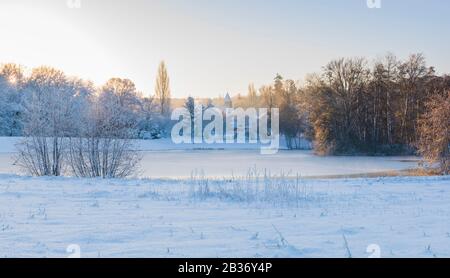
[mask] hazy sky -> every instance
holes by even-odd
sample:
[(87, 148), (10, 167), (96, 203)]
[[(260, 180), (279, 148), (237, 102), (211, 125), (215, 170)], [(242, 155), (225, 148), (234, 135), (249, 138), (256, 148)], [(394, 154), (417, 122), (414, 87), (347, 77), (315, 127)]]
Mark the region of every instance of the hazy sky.
[(0, 0), (0, 63), (15, 62), (30, 68), (43, 64), (53, 66), (63, 70), (70, 75), (76, 75), (101, 84), (111, 77), (132, 78), (139, 90), (147, 94), (153, 94), (157, 65), (162, 60), (166, 61), (171, 79), (172, 92), (175, 97), (191, 96), (217, 96), (228, 91), (234, 94), (240, 92), (245, 93), (250, 82), (258, 86), (271, 82), (276, 73), (292, 79), (302, 79), (307, 73), (319, 71), (329, 60), (344, 56), (365, 56), (373, 59), (390, 50), (402, 58), (413, 52), (424, 52), (430, 65), (435, 65), (439, 73), (450, 72), (450, 0), (381, 0), (381, 9), (369, 9), (365, 0), (272, 0), (81, 0), (81, 8), (69, 8), (66, 0)]

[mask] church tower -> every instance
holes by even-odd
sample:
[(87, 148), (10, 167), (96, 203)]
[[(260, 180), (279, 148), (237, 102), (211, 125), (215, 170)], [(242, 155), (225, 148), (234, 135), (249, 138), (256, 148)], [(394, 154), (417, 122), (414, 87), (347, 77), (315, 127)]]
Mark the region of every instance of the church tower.
[(229, 94), (230, 93), (227, 93), (224, 99), (224, 108), (231, 108), (233, 107), (231, 98)]

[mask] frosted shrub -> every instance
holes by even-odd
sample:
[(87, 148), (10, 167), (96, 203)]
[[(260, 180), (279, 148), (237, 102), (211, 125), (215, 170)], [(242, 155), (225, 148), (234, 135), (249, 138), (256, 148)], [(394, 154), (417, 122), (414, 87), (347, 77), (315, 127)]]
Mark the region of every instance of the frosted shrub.
[(79, 177), (92, 177), (115, 178), (122, 178), (127, 177), (133, 174), (140, 159), (140, 157), (133, 147), (132, 141), (128, 139), (122, 139), (102, 138), (92, 137), (90, 138), (75, 138), (70, 140), (69, 154), (70, 164), (73, 174)]
[(132, 139), (138, 122), (136, 115), (133, 111), (138, 107), (135, 89), (133, 84), (129, 80), (115, 79), (111, 79), (105, 86), (100, 93), (94, 100), (89, 110), (85, 119), (85, 123), (81, 129), (81, 137), (70, 139), (69, 156), (71, 169), (76, 176), (85, 177), (122, 178), (132, 175), (136, 170), (141, 157), (135, 148)]
[(62, 172), (64, 164), (63, 155), (65, 143), (63, 139), (64, 138), (39, 136), (25, 137), (17, 146), (18, 147), (17, 164), (30, 174), (36, 176), (59, 176)]

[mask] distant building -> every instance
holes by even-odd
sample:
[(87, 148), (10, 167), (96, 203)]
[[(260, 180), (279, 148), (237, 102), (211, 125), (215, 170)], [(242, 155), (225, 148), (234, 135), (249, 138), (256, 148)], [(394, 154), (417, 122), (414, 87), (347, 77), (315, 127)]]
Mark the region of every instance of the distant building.
[(224, 99), (224, 108), (231, 108), (233, 107), (231, 98), (229, 94), (230, 93), (227, 93)]

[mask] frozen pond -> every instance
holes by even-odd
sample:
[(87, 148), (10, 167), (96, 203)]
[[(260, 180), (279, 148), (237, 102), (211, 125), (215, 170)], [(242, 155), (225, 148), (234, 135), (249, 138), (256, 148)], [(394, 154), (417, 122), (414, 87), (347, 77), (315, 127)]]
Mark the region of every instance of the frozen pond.
[(417, 163), (412, 158), (398, 157), (320, 157), (316, 156), (310, 151), (281, 151), (275, 155), (261, 155), (258, 151), (252, 150), (223, 150), (213, 151), (209, 150), (207, 151), (180, 151), (158, 152), (146, 152), (142, 161), (141, 166), (142, 175), (152, 177), (188, 177), (194, 172), (200, 173), (203, 172), (207, 176), (219, 177), (228, 176), (246, 176), (250, 169), (256, 169), (261, 176), (266, 172), (276, 176), (282, 173), (286, 175), (294, 176), (298, 174), (304, 176), (322, 176), (352, 174), (371, 173), (396, 170), (402, 170), (416, 167)]
[[(282, 151), (274, 155), (261, 155), (258, 150), (233, 149), (235, 150), (172, 150), (142, 151), (143, 157), (141, 163), (139, 177), (181, 178), (190, 177), (193, 172), (199, 173), (204, 172), (205, 176), (217, 177), (246, 176), (249, 169), (257, 169), (260, 175), (264, 175), (264, 171), (273, 175), (283, 174), (293, 176), (298, 174), (305, 177), (312, 176), (347, 175), (355, 174), (372, 173), (413, 168), (417, 167), (417, 158), (411, 157), (364, 157), (359, 156), (351, 157), (322, 157), (316, 156), (310, 151)], [(0, 173), (19, 173), (18, 167), (14, 165), (13, 153), (0, 153)]]

